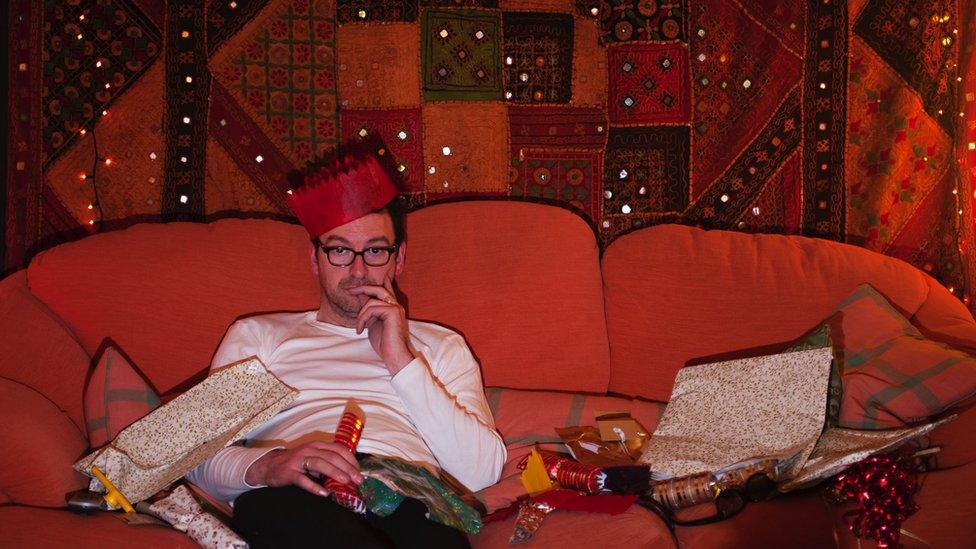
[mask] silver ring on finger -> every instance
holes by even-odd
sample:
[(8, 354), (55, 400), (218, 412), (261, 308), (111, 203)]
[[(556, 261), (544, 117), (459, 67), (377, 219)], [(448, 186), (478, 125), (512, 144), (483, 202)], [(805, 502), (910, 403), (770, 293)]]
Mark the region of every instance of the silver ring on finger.
[(390, 297), (389, 296), (385, 296), (387, 297), (382, 298), (382, 302), (383, 301), (390, 305), (395, 305), (396, 303), (396, 301)]
[(308, 463), (310, 458), (311, 457), (307, 456), (303, 458), (302, 463), (302, 468), (306, 474), (310, 474), (309, 466)]

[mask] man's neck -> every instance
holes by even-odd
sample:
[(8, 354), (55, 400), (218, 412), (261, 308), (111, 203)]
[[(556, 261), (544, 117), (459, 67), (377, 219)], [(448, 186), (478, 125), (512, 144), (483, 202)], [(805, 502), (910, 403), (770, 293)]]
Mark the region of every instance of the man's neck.
[(328, 303), (321, 304), (316, 316), (317, 321), (344, 327), (349, 328), (356, 328), (356, 317), (349, 317), (334, 310), (334, 308)]

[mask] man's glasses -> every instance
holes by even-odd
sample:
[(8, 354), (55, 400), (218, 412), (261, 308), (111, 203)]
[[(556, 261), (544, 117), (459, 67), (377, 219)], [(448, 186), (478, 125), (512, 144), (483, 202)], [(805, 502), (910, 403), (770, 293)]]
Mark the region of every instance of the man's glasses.
[(326, 246), (318, 242), (314, 242), (318, 247), (322, 249), (331, 265), (341, 267), (345, 267), (352, 264), (357, 256), (362, 256), (364, 263), (369, 266), (376, 267), (380, 267), (386, 265), (397, 250), (397, 245), (383, 247), (379, 246), (368, 247), (360, 251), (357, 251), (345, 246)]

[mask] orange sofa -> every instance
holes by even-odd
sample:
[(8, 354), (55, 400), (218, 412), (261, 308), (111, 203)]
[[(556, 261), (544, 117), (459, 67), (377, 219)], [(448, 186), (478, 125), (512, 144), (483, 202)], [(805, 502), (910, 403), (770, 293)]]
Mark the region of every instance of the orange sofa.
[[(933, 279), (903, 262), (851, 246), (815, 239), (701, 230), (672, 224), (645, 228), (617, 239), (600, 255), (596, 237), (584, 220), (562, 208), (510, 201), (471, 201), (430, 206), (409, 215), (407, 267), (399, 283), (411, 317), (441, 322), (463, 332), (481, 363), (486, 386), (596, 394), (612, 393), (661, 401), (668, 398), (676, 371), (692, 359), (790, 343), (818, 323), (860, 283), (870, 282), (929, 337), (976, 352), (976, 325), (967, 310)], [(178, 391), (204, 372), (224, 331), (237, 316), (260, 311), (305, 310), (317, 307), (320, 298), (303, 229), (273, 220), (227, 220), (204, 224), (144, 224), (52, 248), (0, 282), (0, 412), (5, 434), (0, 440), (0, 545), (49, 547), (99, 545), (193, 547), (190, 539), (170, 529), (126, 525), (107, 514), (77, 516), (63, 510), (63, 494), (86, 484), (69, 466), (87, 450), (81, 394), (93, 354), (106, 338), (112, 338), (161, 393)], [(933, 434), (934, 441), (944, 446), (939, 465), (959, 467), (927, 475), (918, 499), (922, 509), (904, 524), (904, 545), (961, 546), (976, 540), (976, 464), (976, 412), (968, 411)], [(682, 547), (823, 547), (856, 543), (817, 490), (752, 505), (732, 520), (701, 527), (676, 529)], [(658, 517), (637, 506), (618, 516), (557, 512), (548, 517), (532, 543), (539, 547), (670, 547), (675, 542)], [(505, 546), (515, 519), (489, 523), (472, 541), (476, 547)], [(533, 392), (522, 397), (525, 418), (534, 417)], [(510, 461), (524, 454), (524, 448), (510, 452)]]

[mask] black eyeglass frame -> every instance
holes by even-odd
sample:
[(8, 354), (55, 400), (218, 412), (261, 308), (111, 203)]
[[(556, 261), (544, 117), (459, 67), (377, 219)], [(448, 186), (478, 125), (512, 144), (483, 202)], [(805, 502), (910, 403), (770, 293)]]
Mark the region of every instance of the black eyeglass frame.
[[(369, 246), (363, 250), (355, 250), (348, 246), (338, 245), (332, 246), (328, 246), (316, 240), (312, 240), (312, 243), (325, 254), (328, 262), (332, 265), (338, 267), (347, 267), (353, 264), (357, 256), (362, 257), (364, 264), (371, 267), (381, 267), (387, 265), (391, 259), (396, 255), (399, 245), (395, 244), (390, 246)], [(334, 262), (330, 256), (329, 252), (336, 249), (345, 249), (352, 253), (352, 258), (347, 264), (338, 264)], [(388, 254), (384, 262), (377, 264), (370, 263), (365, 254), (370, 250), (385, 250)]]

